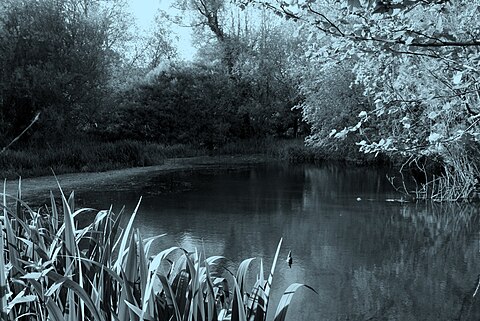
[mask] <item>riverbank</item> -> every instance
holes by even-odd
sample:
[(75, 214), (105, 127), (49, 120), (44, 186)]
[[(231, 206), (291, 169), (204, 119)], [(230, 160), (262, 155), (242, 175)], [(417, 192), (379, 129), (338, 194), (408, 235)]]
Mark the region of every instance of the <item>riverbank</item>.
[[(198, 170), (209, 169), (227, 169), (233, 166), (234, 167), (272, 162), (279, 159), (263, 154), (254, 154), (256, 155), (224, 156), (203, 156), (179, 158), (170, 158), (163, 161), (163, 164), (159, 165), (147, 166), (97, 172), (60, 174), (56, 178), (52, 175), (22, 179), (21, 183), (22, 199), (40, 199), (44, 201), (48, 199), (51, 190), (57, 194), (58, 190), (57, 179), (64, 192), (69, 193), (73, 190), (77, 192), (92, 190), (97, 190), (100, 188), (118, 188), (122, 185), (129, 185), (134, 184), (137, 178), (148, 173), (152, 175), (166, 174), (178, 171)], [(16, 195), (18, 188), (18, 181), (14, 180), (7, 181), (6, 192), (10, 195)]]
[(256, 155), (261, 154), (267, 157), (298, 163), (313, 162), (315, 158), (315, 154), (311, 149), (304, 146), (303, 139), (278, 139), (270, 138), (242, 140), (225, 144), (211, 149), (191, 144), (181, 144), (169, 145), (147, 142), (126, 140), (111, 142), (97, 141), (84, 138), (72, 141), (66, 141), (56, 145), (42, 144), (33, 144), (29, 146), (15, 146), (0, 154), (0, 177), (10, 179), (45, 176), (51, 176), (53, 170), (56, 174), (98, 172), (128, 168), (161, 165), (169, 159), (176, 158), (207, 156), (222, 157), (234, 155)]

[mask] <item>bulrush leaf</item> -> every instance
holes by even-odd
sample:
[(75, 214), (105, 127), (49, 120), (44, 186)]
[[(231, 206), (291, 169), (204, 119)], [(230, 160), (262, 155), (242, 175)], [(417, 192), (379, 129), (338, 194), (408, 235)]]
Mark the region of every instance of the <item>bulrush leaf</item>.
[[(110, 224), (111, 222), (110, 220), (106, 220), (109, 224), (106, 224), (105, 229), (105, 235), (108, 235), (109, 243), (112, 247), (112, 252), (116, 250), (116, 245), (120, 242), (121, 238), (119, 237), (117, 242), (115, 244), (115, 239), (117, 236), (117, 232), (118, 232), (121, 220), (122, 217), (125, 212), (125, 206), (123, 206), (117, 215), (115, 219), (113, 219), (113, 225)], [(109, 216), (113, 218), (113, 213), (112, 215), (111, 208), (113, 207), (110, 207)]]
[(264, 292), (261, 286), (261, 283), (257, 281), (252, 291), (252, 294), (248, 297), (247, 310), (247, 316), (248, 320), (253, 321), (262, 321), (266, 319), (265, 301), (265, 297)]
[(281, 238), (277, 247), (277, 248), (272, 265), (270, 274), (269, 274), (267, 282), (265, 285), (265, 311), (268, 311), (269, 297), (270, 292), (273, 279), (274, 271), (275, 273), (276, 264), (279, 254), (283, 239), (284, 238)]
[(58, 211), (54, 196), (52, 191), (50, 191), (51, 212), (51, 222), (53, 229), (53, 230), (55, 233), (58, 229), (59, 218)]
[(83, 262), (87, 262), (93, 265), (98, 267), (98, 270), (102, 270), (105, 272), (107, 272), (110, 277), (115, 281), (119, 283), (122, 283), (123, 281), (122, 279), (116, 272), (102, 264), (91, 259), (83, 258), (79, 258), (79, 260)]
[(133, 235), (130, 240), (129, 248), (125, 251), (128, 251), (127, 256), (126, 263), (124, 267), (125, 274), (126, 278), (126, 282), (133, 285), (136, 279), (138, 266), (137, 253), (137, 244), (135, 240), (135, 235)]
[(123, 261), (123, 258), (126, 253), (126, 247), (132, 234), (132, 229), (133, 223), (142, 199), (142, 197), (141, 196), (136, 206), (124, 231), (121, 240), (120, 247), (119, 251), (118, 258), (115, 264), (115, 268), (118, 270), (122, 265)]
[(152, 237), (148, 238), (142, 241), (145, 243), (144, 248), (145, 255), (148, 256), (150, 251), (151, 246), (154, 240), (155, 241), (157, 239), (162, 237), (166, 235), (166, 233)]
[[(94, 275), (93, 280), (88, 279), (89, 284), (90, 282), (91, 288), (91, 298), (95, 305), (96, 309), (100, 311), (101, 309), (100, 303), (101, 299), (100, 293), (101, 289), (99, 282), (97, 279), (97, 275)], [(101, 275), (102, 275), (101, 271), (100, 274)]]
[(185, 309), (187, 302), (187, 293), (189, 288), (190, 278), (190, 274), (185, 270), (181, 270), (175, 277), (173, 281), (171, 286), (173, 291), (175, 294), (175, 299), (177, 303), (178, 307), (180, 311), (185, 311)]
[[(138, 317), (136, 316), (134, 311), (128, 307), (128, 303), (135, 305), (135, 300), (133, 295), (134, 289), (134, 282), (129, 282), (126, 275), (122, 269), (121, 274), (124, 281), (122, 287), (121, 294), (119, 302), (119, 313), (120, 320), (131, 321), (137, 321)], [(139, 319), (143, 320), (143, 315), (141, 315)]]
[(94, 320), (103, 321), (105, 320), (102, 314), (96, 309), (95, 305), (88, 294), (85, 291), (79, 284), (68, 278), (64, 277), (53, 271), (49, 271), (47, 275), (49, 279), (55, 282), (59, 283), (63, 282), (63, 286), (70, 290), (77, 295), (79, 299), (83, 301), (90, 312), (93, 316)]
[(137, 228), (136, 232), (138, 243), (138, 273), (140, 281), (140, 291), (143, 295), (146, 289), (148, 273), (148, 269), (147, 267), (148, 261), (146, 256), (146, 252), (144, 247), (144, 243), (142, 239), (141, 235), (138, 229)]
[(51, 296), (62, 286), (63, 282), (64, 281), (58, 281), (60, 282), (56, 282), (45, 292), (45, 296), (49, 297), (50, 296)]
[(162, 284), (167, 301), (167, 305), (171, 308), (172, 308), (174, 312), (174, 316), (173, 320), (176, 321), (180, 321), (182, 320), (181, 315), (179, 308), (175, 299), (175, 295), (166, 277), (165, 276), (160, 274), (159, 277)]
[(129, 321), (130, 317), (130, 312), (129, 314), (128, 306), (126, 303), (128, 299), (127, 291), (129, 291), (130, 286), (127, 281), (124, 277), (124, 273), (121, 269), (120, 273), (122, 276), (123, 280), (121, 289), (120, 293), (120, 297), (118, 301), (118, 317), (120, 321)]
[[(18, 245), (16, 240), (17, 236), (14, 232), (8, 214), (6, 196), (6, 179), (4, 182), (3, 205), (3, 211), (4, 221), (6, 233), (6, 238), (8, 246), (9, 260), (13, 262), (17, 263), (20, 256), (19, 255)], [(22, 290), (18, 283), (13, 283), (12, 287), (14, 293), (18, 293)], [(16, 272), (10, 276), (13, 277), (17, 277)], [(2, 268), (0, 271), (4, 271)]]
[(216, 261), (223, 259), (225, 259), (225, 257), (223, 256), (213, 256), (206, 258), (205, 261), (208, 265), (214, 265)]
[(143, 318), (143, 311), (136, 306), (127, 301), (125, 301), (125, 302), (129, 309), (130, 308), (132, 312), (134, 312), (139, 318)]
[(245, 282), (246, 274), (251, 263), (255, 258), (250, 258), (242, 261), (237, 271), (236, 278), (237, 281), (240, 287), (240, 292), (242, 293), (242, 297), (245, 292)]
[[(65, 255), (66, 259), (66, 267), (71, 266), (72, 261), (71, 257), (78, 257), (78, 249), (75, 237), (75, 229), (73, 217), (72, 212), (62, 192), (62, 200), (64, 208), (64, 224), (65, 228), (64, 235), (64, 239), (63, 239), (66, 251)], [(66, 271), (67, 275), (69, 273)]]
[(303, 287), (305, 287), (313, 291), (318, 294), (313, 288), (305, 284), (293, 283), (287, 288), (282, 296), (282, 297), (277, 308), (275, 316), (274, 321), (282, 321), (286, 320), (286, 316), (289, 305), (292, 299), (294, 294), (298, 288)]
[(249, 320), (260, 321), (264, 321), (266, 318), (266, 313), (267, 313), (265, 305), (266, 301), (266, 298), (264, 290), (265, 283), (264, 276), (263, 264), (263, 260), (261, 258), (260, 263), (260, 269), (258, 277), (253, 289), (252, 294), (249, 298)]
[(220, 310), (220, 311), (218, 315), (218, 321), (228, 321), (226, 320), (230, 321), (231, 319), (232, 318), (228, 317), (228, 313), (227, 309), (224, 309)]
[(6, 278), (5, 275), (6, 270), (5, 267), (5, 262), (4, 255), (5, 251), (3, 233), (3, 225), (0, 220), (0, 312), (1, 320), (7, 320), (8, 316), (6, 312), (7, 306), (7, 295), (8, 291)]
[(4, 179), (3, 193), (2, 197), (3, 203), (3, 216), (5, 220), (6, 220), (8, 216), (7, 215), (8, 209), (7, 211), (7, 206), (6, 195), (7, 197), (6, 191), (6, 187), (7, 181), (8, 180)]
[(7, 309), (7, 314), (15, 305), (19, 304), (32, 302), (38, 299), (37, 298), (35, 295), (25, 295), (25, 290), (21, 290), (8, 304)]
[(51, 299), (53, 298), (48, 297), (46, 302), (46, 306), (49, 313), (49, 318), (50, 318), (55, 321), (65, 321), (65, 319), (61, 310), (57, 304)]
[(213, 283), (210, 272), (209, 264), (209, 260), (210, 258), (210, 262), (213, 262), (217, 259), (223, 258), (221, 257), (211, 257), (205, 260), (206, 279), (205, 281), (207, 290), (205, 299), (207, 306), (207, 316), (205, 320), (206, 321), (214, 321), (216, 316), (215, 296), (215, 292)]
[(151, 262), (149, 266), (146, 290), (143, 296), (142, 309), (146, 313), (149, 301), (152, 296), (150, 295), (153, 291), (153, 287), (158, 268), (159, 268), (163, 260), (171, 253), (176, 250), (182, 249), (178, 247), (172, 247), (165, 250), (156, 255)]
[[(29, 237), (30, 235), (30, 228), (28, 224), (23, 220), (19, 217), (18, 218), (17, 214), (9, 210), (2, 204), (2, 207), (7, 210), (7, 213), (15, 219), (15, 222), (19, 224), (24, 229), (25, 235), (26, 233)], [(21, 233), (19, 228), (14, 229), (18, 233), (16, 234), (20, 235), (24, 233)], [(17, 198), (7, 195), (6, 196), (11, 198), (15, 200), (17, 200)], [(25, 204), (23, 203), (27, 210), (32, 210)]]
[[(141, 302), (144, 295), (146, 295), (147, 286), (148, 278), (148, 263), (147, 254), (146, 250), (144, 246), (144, 242), (138, 229), (136, 231), (137, 239), (138, 247), (137, 245), (138, 251), (138, 274), (140, 281), (140, 289), (139, 293), (140, 297), (136, 299), (139, 302)], [(155, 308), (154, 304), (149, 304), (148, 315), (154, 316), (155, 312)], [(147, 294), (150, 295), (152, 294)]]
[(76, 321), (78, 318), (77, 314), (77, 310), (74, 298), (74, 293), (70, 288), (67, 293), (67, 304), (65, 314), (66, 312), (67, 321)]
[(74, 192), (75, 191), (72, 191), (68, 199), (68, 204), (70, 208), (70, 209), (73, 213), (75, 210)]
[[(25, 221), (24, 213), (21, 207), (22, 205), (22, 200), (21, 202), (22, 197), (21, 188), (21, 178), (19, 178), (18, 182), (18, 186), (16, 202), (16, 215), (23, 221)], [(29, 212), (31, 212), (30, 210)]]
[(247, 321), (246, 315), (244, 307), (244, 302), (242, 297), (243, 295), (240, 290), (240, 286), (237, 282), (235, 278), (233, 278), (234, 284), (234, 290), (235, 290), (233, 298), (232, 306), (232, 310), (231, 321)]
[(200, 311), (201, 320), (205, 320), (205, 313), (204, 309), (205, 307), (203, 303), (203, 293), (201, 287), (201, 280), (205, 272), (200, 266), (202, 253), (198, 254), (197, 249), (195, 249), (194, 256), (194, 270), (197, 272), (193, 274), (191, 272), (192, 278), (191, 282), (192, 294), (191, 307), (190, 311), (193, 312), (193, 320), (198, 320), (198, 314)]

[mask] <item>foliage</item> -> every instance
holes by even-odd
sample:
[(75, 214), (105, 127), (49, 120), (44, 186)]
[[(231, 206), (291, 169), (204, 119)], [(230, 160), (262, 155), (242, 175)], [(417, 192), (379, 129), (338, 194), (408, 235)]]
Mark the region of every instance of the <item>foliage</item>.
[(298, 51), (300, 43), (296, 38), (291, 36), (293, 25), (288, 25), (276, 18), (268, 11), (253, 8), (239, 7), (234, 3), (222, 0), (177, 1), (178, 7), (182, 9), (185, 16), (178, 18), (183, 24), (190, 23), (194, 29), (198, 48), (197, 61), (206, 66), (221, 69), (226, 73), (241, 91), (246, 104), (257, 104), (253, 108), (249, 108), (248, 113), (250, 120), (262, 118), (264, 122), (261, 126), (279, 136), (291, 136), (296, 137), (304, 134), (306, 125), (301, 122), (300, 111), (291, 109), (298, 101), (298, 84), (288, 71), (290, 67), (289, 56)]
[(292, 108), (303, 99), (299, 91), (299, 81), (295, 73), (291, 73), (292, 67), (292, 57), (301, 52), (302, 38), (292, 36), (295, 30), (292, 24), (281, 23), (267, 11), (256, 12), (242, 12), (246, 16), (258, 16), (260, 23), (253, 23), (245, 22), (244, 30), (239, 26), (235, 36), (240, 46), (232, 72), (235, 77), (247, 82), (255, 89), (251, 94), (254, 100), (260, 103), (261, 111), (269, 116), (266, 125), (282, 135), (297, 137), (305, 134), (307, 130), (305, 123), (301, 122), (300, 110)]
[[(78, 228), (78, 220), (94, 210), (85, 208), (76, 210), (73, 191), (68, 200), (61, 191), (61, 206), (57, 205), (52, 193), (50, 209), (41, 208), (36, 212), (22, 201), (19, 192), (12, 208), (8, 208), (7, 195), (3, 194), (3, 213), (0, 225), (0, 267), (2, 272), (0, 276), (0, 305), (3, 320), (27, 317), (31, 320), (191, 320), (266, 320), (271, 285), (282, 241), (278, 245), (270, 274), (265, 281), (261, 262), (257, 281), (251, 292), (246, 291), (245, 276), (252, 258), (242, 262), (236, 275), (218, 276), (212, 271), (222, 257), (217, 256), (209, 257), (196, 250), (192, 253), (178, 247), (171, 247), (149, 257), (150, 247), (159, 236), (143, 240), (138, 230), (134, 229), (133, 224), (140, 201), (124, 227), (121, 223), (123, 211), (116, 215), (110, 210), (99, 211), (92, 222)], [(285, 320), (292, 292), (288, 291), (284, 300), (279, 303), (275, 320)], [(180, 253), (175, 260), (174, 252)], [(295, 289), (302, 285), (295, 284)]]
[(288, 127), (277, 129), (272, 124), (272, 111), (261, 104), (255, 97), (256, 89), (250, 82), (233, 79), (220, 68), (199, 65), (186, 67), (173, 65), (151, 73), (148, 78), (117, 96), (117, 107), (112, 110), (107, 110), (94, 132), (103, 137), (113, 140), (121, 138), (152, 141), (164, 144), (191, 143), (211, 149), (216, 149), (227, 143), (241, 139), (259, 138), (269, 135), (287, 135)]
[[(472, 149), (477, 150), (479, 136), (478, 111), (479, 96), (478, 85), (480, 55), (478, 38), (480, 32), (475, 23), (479, 6), (478, 1), (376, 1), (370, 0), (326, 1), (286, 1), (278, 4), (264, 3), (278, 14), (301, 23), (304, 32), (309, 34), (305, 54), (313, 68), (325, 72), (342, 61), (353, 61), (354, 67), (355, 83), (362, 86), (369, 103), (359, 114), (356, 121), (335, 133), (337, 137), (341, 138), (352, 132), (359, 133), (364, 137), (358, 143), (361, 151), (374, 154), (401, 155), (406, 158), (437, 157), (442, 161), (445, 171), (457, 175), (467, 168), (469, 178), (453, 185), (450, 179), (442, 176), (442, 182), (450, 192), (465, 183), (469, 186), (467, 194), (472, 193), (476, 186), (480, 172), (475, 164), (478, 155), (469, 153)], [(315, 123), (315, 114), (307, 111), (306, 118)], [(454, 193), (453, 199), (464, 199), (464, 194)], [(459, 159), (460, 154), (467, 157), (463, 160)]]
[[(15, 135), (27, 125), (38, 111), (45, 111), (44, 115), (55, 113), (57, 120), (62, 120), (62, 127), (82, 126), (95, 109), (101, 84), (105, 82), (108, 52), (104, 45), (107, 40), (106, 31), (102, 26), (102, 17), (94, 14), (88, 15), (76, 11), (70, 12), (72, 3), (60, 1), (8, 1), (2, 3), (3, 11), (0, 17), (0, 54), (2, 67), (0, 74), (0, 104), (3, 120), (9, 124), (4, 133)], [(40, 123), (49, 118), (40, 118)]]
[(7, 0), (0, 3), (0, 111), (1, 137), (8, 141), (20, 133), (32, 120), (37, 113), (41, 111), (41, 116), (32, 131), (34, 137), (24, 137), (33, 140), (56, 142), (60, 136), (72, 136), (84, 133), (94, 127), (99, 114), (102, 110), (113, 107), (110, 104), (112, 93), (129, 77), (145, 68), (149, 63), (153, 67), (161, 63), (166, 56), (174, 57), (174, 50), (168, 43), (168, 36), (158, 20), (156, 28), (148, 39), (133, 35), (134, 26), (126, 11), (127, 2), (123, 0), (69, 0), (21, 1)]
[[(354, 77), (351, 71), (352, 63), (345, 62), (339, 65), (327, 67), (321, 74), (314, 70), (306, 63), (295, 72), (299, 74), (301, 84), (299, 89), (305, 98), (297, 107), (301, 110), (304, 118), (310, 126), (310, 134), (306, 139), (306, 144), (314, 147), (330, 159), (344, 159), (365, 161), (368, 159), (365, 154), (359, 152), (355, 143), (364, 137), (355, 131), (349, 135), (345, 136), (337, 132), (336, 128), (344, 128), (357, 121), (357, 115), (365, 109), (366, 101), (362, 97), (360, 87), (351, 85)], [(370, 135), (375, 135), (370, 129)]]
[[(216, 45), (195, 64), (174, 62), (175, 50), (170, 44), (164, 17), (159, 15), (149, 37), (132, 37), (133, 28), (124, 10), (125, 0), (73, 0), (19, 1), (9, 0), (0, 3), (0, 145), (5, 146), (29, 125), (40, 111), (40, 117), (28, 132), (19, 139), (18, 146), (26, 150), (34, 146), (46, 146), (48, 156), (52, 146), (62, 146), (61, 150), (73, 151), (72, 159), (89, 159), (96, 163), (96, 151), (89, 157), (76, 157), (86, 153), (77, 151), (76, 143), (80, 141), (107, 141), (122, 144), (124, 140), (137, 141), (167, 145), (196, 145), (198, 150), (215, 150), (226, 144), (245, 139), (261, 139), (267, 136), (282, 137), (295, 137), (302, 134), (299, 111), (290, 110), (297, 102), (297, 84), (291, 80), (286, 71), (288, 49), (296, 43), (286, 36), (280, 26), (275, 26), (264, 15), (261, 29), (255, 28), (253, 22), (245, 21), (245, 29), (238, 19), (228, 16), (231, 6), (224, 6), (222, 1), (209, 3), (208, 13), (218, 14), (219, 21), (206, 20), (210, 30), (219, 32)], [(36, 165), (24, 164), (28, 173), (30, 168), (63, 164), (63, 154), (58, 162), (40, 162)], [(92, 164), (71, 164), (67, 160), (65, 167), (80, 171)], [(226, 57), (221, 54), (222, 40), (232, 50)], [(75, 140), (72, 150), (64, 147)], [(199, 14), (202, 21), (212, 16)], [(127, 164), (142, 164), (150, 162), (131, 162)], [(12, 167), (6, 162), (7, 172)], [(229, 59), (228, 69), (225, 59)]]

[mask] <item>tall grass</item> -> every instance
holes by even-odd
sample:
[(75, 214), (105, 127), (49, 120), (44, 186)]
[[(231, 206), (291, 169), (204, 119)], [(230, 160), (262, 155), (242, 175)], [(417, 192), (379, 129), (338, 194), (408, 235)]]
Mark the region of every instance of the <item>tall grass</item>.
[(8, 149), (0, 154), (0, 176), (10, 178), (50, 175), (52, 168), (57, 174), (79, 172), (93, 172), (124, 168), (157, 165), (163, 164), (165, 159), (172, 158), (200, 156), (249, 155), (258, 154), (270, 159), (286, 161), (293, 163), (317, 162), (316, 155), (312, 149), (304, 146), (303, 140), (299, 139), (293, 140), (281, 140), (268, 138), (244, 140), (233, 143), (228, 143), (210, 150), (204, 147), (190, 144), (183, 144), (169, 145), (129, 140), (110, 142), (100, 141), (93, 139), (88, 140), (86, 137), (51, 145), (44, 143), (37, 145), (26, 146), (16, 149)]
[(76, 172), (90, 172), (132, 167), (138, 167), (163, 164), (165, 158), (184, 156), (196, 156), (204, 153), (190, 145), (182, 145), (168, 146), (160, 144), (131, 141), (103, 142), (95, 141), (86, 142), (80, 141), (73, 141), (69, 143), (64, 143), (53, 146), (33, 146), (18, 150), (6, 150), (0, 157), (0, 173), (2, 177), (11, 178), (50, 175), (52, 169), (58, 174)]
[[(246, 259), (240, 265), (236, 273), (225, 272), (217, 275), (222, 257), (218, 256), (207, 257), (202, 251), (189, 252), (179, 247), (168, 248), (155, 255), (149, 255), (151, 246), (157, 237), (143, 239), (141, 233), (133, 225), (138, 209), (138, 205), (125, 224), (121, 223), (125, 215), (123, 210), (116, 214), (110, 209), (98, 211), (93, 221), (83, 227), (79, 227), (78, 218), (94, 210), (86, 208), (76, 209), (73, 192), (68, 198), (62, 192), (59, 206), (51, 193), (50, 205), (35, 211), (22, 201), (20, 191), (16, 197), (6, 196), (4, 186), (3, 201), (3, 213), (0, 219), (0, 306), (1, 320), (106, 320), (137, 320), (210, 321), (214, 320), (253, 321), (266, 320), (273, 277), (282, 242), (279, 242), (268, 278), (264, 278), (263, 264), (260, 260), (260, 270), (254, 287), (249, 292), (245, 281), (248, 268), (253, 259)], [(285, 321), (292, 294), (303, 285), (294, 284), (288, 287), (277, 308), (274, 321)]]

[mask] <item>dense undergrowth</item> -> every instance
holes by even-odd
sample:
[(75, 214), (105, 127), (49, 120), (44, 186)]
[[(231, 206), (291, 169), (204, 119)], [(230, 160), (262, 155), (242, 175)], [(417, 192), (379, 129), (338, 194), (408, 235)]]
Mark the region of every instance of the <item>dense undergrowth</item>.
[[(126, 215), (122, 210), (118, 215), (109, 210), (98, 211), (93, 221), (81, 228), (77, 227), (79, 218), (93, 211), (87, 208), (75, 209), (73, 192), (67, 200), (63, 193), (59, 206), (51, 193), (51, 205), (34, 211), (18, 197), (9, 199), (3, 192), (3, 211), (0, 222), (0, 290), (0, 311), (2, 320), (121, 320), (193, 320), (197, 321), (218, 320), (266, 320), (273, 277), (282, 241), (278, 245), (269, 276), (265, 280), (262, 261), (254, 288), (249, 292), (245, 276), (253, 257), (240, 263), (236, 274), (220, 268), (223, 257), (218, 256), (206, 257), (205, 253), (197, 250), (191, 252), (179, 247), (171, 247), (151, 256), (150, 247), (159, 236), (143, 240), (141, 233), (132, 227), (139, 205), (125, 222), (122, 218)], [(305, 285), (295, 283), (287, 288), (277, 307), (275, 321), (284, 321), (294, 291)], [(220, 270), (226, 273), (212, 272)]]

